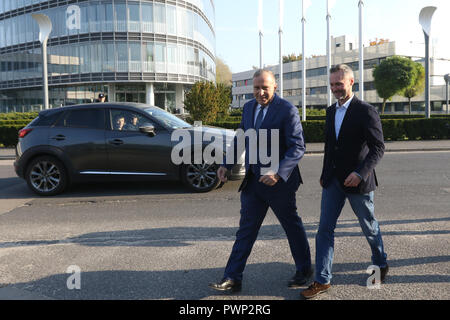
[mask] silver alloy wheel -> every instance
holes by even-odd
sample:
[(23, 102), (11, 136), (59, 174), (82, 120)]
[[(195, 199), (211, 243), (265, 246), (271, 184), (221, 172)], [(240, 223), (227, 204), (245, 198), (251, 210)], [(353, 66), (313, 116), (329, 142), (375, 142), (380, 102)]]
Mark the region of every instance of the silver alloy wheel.
[(217, 184), (217, 172), (216, 174), (217, 166), (214, 164), (209, 164), (203, 163), (205, 164), (192, 164), (188, 165), (186, 175), (186, 179), (189, 184), (196, 189), (201, 190), (210, 188)]
[(38, 161), (32, 168), (29, 174), (30, 176), (30, 181), (33, 187), (38, 191), (44, 193), (52, 192), (54, 190), (60, 185), (61, 179), (61, 175), (60, 171), (56, 165), (51, 162), (47, 161)]

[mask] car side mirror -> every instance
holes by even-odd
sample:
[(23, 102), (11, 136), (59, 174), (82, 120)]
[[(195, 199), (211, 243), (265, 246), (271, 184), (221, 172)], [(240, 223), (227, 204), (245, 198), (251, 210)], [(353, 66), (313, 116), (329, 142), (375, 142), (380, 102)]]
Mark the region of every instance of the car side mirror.
[(140, 127), (139, 126), (139, 131), (147, 134), (153, 137), (156, 135), (155, 128), (153, 125), (146, 124)]

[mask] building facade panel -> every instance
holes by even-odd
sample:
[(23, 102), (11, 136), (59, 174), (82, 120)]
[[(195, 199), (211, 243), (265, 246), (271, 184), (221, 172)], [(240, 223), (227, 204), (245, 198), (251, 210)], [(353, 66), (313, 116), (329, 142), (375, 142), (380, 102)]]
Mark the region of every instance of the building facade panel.
[[(364, 48), (364, 99), (381, 110), (383, 100), (377, 94), (372, 73), (374, 68), (387, 58), (396, 55), (406, 56), (416, 61), (424, 63), (424, 59), (419, 53), (416, 45), (412, 44), (409, 52), (405, 43), (399, 45), (395, 42), (383, 42), (382, 44), (369, 46)], [(306, 59), (306, 102), (307, 108), (323, 109), (327, 107), (327, 63), (326, 56), (316, 56)], [(343, 63), (347, 64), (353, 69), (355, 76), (354, 92), (359, 96), (360, 87), (359, 82), (359, 52), (355, 43), (349, 42), (345, 36), (332, 38), (332, 54), (331, 64), (335, 65)], [(445, 97), (445, 87), (442, 83), (443, 75), (450, 72), (450, 59), (432, 59), (431, 64), (431, 108), (433, 112), (447, 112)], [(302, 95), (302, 65), (301, 60), (283, 64), (283, 97), (288, 100), (294, 105), (301, 107)], [(251, 79), (255, 70), (249, 70), (232, 75), (233, 86), (232, 91), (233, 97), (232, 106), (236, 108), (242, 107), (249, 100), (253, 98), (253, 89)], [(408, 99), (397, 95), (387, 103), (385, 112), (408, 112)], [(425, 109), (424, 94), (412, 99), (412, 111), (423, 113)], [(265, 67), (275, 73), (276, 81), (279, 81), (279, 65)]]
[[(162, 107), (174, 111), (182, 108), (180, 93), (184, 94), (195, 81), (204, 80), (215, 81), (215, 31), (214, 4), (212, 0), (174, 0), (170, 1), (124, 0), (67, 1), (63, 0), (42, 1), (30, 0), (17, 1), (1, 0), (0, 9), (0, 111), (5, 112), (42, 104), (41, 94), (35, 95), (42, 85), (42, 65), (41, 46), (38, 40), (38, 25), (31, 16), (32, 13), (43, 13), (49, 17), (53, 25), (48, 44), (48, 70), (50, 103), (51, 107), (89, 101), (95, 97), (99, 90), (107, 94), (109, 102), (129, 98), (136, 102), (159, 101)], [(27, 94), (20, 94), (23, 89), (33, 93), (29, 99)], [(130, 94), (123, 93), (123, 85), (131, 89)], [(132, 85), (145, 89), (136, 90), (131, 90)], [(154, 96), (147, 94), (150, 89)], [(61, 93), (67, 91), (63, 99)]]

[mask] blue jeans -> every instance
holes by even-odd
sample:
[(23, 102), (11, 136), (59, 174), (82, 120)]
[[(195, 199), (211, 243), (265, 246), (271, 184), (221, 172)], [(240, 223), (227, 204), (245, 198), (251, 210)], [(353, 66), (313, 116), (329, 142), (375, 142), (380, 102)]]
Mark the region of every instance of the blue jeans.
[(370, 246), (372, 253), (372, 264), (381, 267), (386, 267), (386, 260), (387, 256), (384, 250), (381, 234), (378, 223), (374, 215), (373, 191), (366, 194), (354, 194), (346, 193), (340, 185), (337, 179), (333, 179), (329, 186), (323, 189), (321, 205), (321, 214), (319, 228), (316, 237), (316, 266), (315, 281), (324, 284), (330, 283), (332, 276), (332, 267), (334, 252), (334, 232), (338, 219), (347, 198), (352, 208), (358, 219), (363, 232)]

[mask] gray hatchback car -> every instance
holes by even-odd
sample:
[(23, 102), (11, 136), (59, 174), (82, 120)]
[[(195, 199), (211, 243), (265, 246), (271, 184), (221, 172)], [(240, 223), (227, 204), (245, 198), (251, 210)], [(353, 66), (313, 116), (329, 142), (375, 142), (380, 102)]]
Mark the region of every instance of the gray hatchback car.
[[(187, 133), (192, 139), (181, 154), (187, 150), (193, 151), (198, 144), (193, 138), (199, 129), (160, 108), (143, 104), (129, 103), (95, 103), (51, 109), (43, 111), (19, 133), (19, 139), (16, 150), (15, 170), (18, 176), (25, 179), (31, 190), (40, 195), (53, 195), (63, 192), (70, 183), (86, 181), (105, 181), (125, 180), (129, 181), (148, 180), (180, 180), (191, 190), (197, 192), (209, 192), (221, 184), (216, 174), (217, 164), (206, 160), (178, 163), (173, 162), (173, 149), (180, 141), (172, 141), (172, 133), (177, 129), (179, 134)], [(202, 133), (207, 132), (222, 137), (223, 150), (226, 150), (226, 141), (230, 141), (234, 135), (234, 131), (209, 127), (200, 127)], [(244, 178), (245, 173), (244, 165), (235, 165), (229, 178), (233, 180)], [(202, 150), (209, 144), (202, 139), (200, 143)]]

